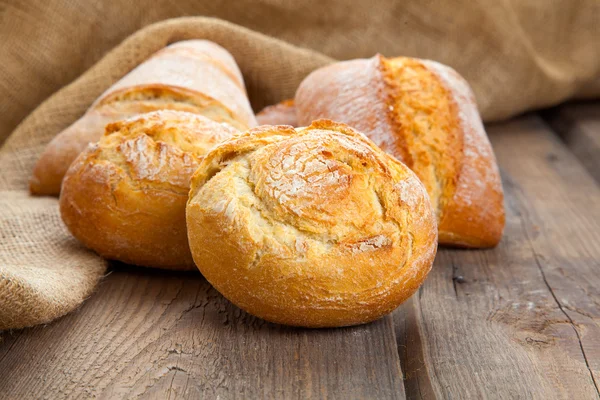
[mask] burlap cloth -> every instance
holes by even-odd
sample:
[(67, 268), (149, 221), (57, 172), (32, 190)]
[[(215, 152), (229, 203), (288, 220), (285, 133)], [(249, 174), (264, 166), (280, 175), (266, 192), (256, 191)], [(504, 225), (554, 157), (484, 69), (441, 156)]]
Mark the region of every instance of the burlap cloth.
[[(340, 59), (371, 56), (377, 51), (389, 56), (405, 55), (438, 60), (454, 67), (473, 85), (484, 119), (495, 120), (576, 97), (592, 97), (600, 94), (600, 48), (599, 44), (600, 2), (592, 0), (562, 2), (510, 0), (502, 1), (381, 1), (356, 2), (312, 0), (307, 2), (276, 0), (222, 2), (170, 1), (84, 1), (16, 2), (0, 4), (0, 143), (29, 112), (0, 149), (0, 329), (17, 328), (48, 322), (76, 308), (90, 294), (107, 269), (107, 263), (75, 242), (61, 222), (56, 199), (28, 197), (27, 182), (34, 164), (48, 140), (78, 118), (101, 92), (154, 52), (174, 41), (195, 38), (211, 39), (228, 49), (235, 57), (245, 77), (250, 98), (255, 109), (292, 96), (299, 82), (312, 70), (332, 61), (328, 56)], [(159, 22), (141, 29), (119, 44), (125, 37), (150, 22), (187, 14), (216, 15), (255, 30), (218, 19), (191, 17)], [(259, 31), (314, 50), (307, 50), (257, 32)], [(55, 93), (30, 113), (45, 97), (74, 79), (72, 83)]]

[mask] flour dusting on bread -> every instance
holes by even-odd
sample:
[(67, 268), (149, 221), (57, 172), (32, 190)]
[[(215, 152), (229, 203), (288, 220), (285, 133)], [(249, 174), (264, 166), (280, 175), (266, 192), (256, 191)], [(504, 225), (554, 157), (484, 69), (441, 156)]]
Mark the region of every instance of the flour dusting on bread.
[(383, 152), (363, 135), (345, 125), (323, 120), (314, 122), (311, 126), (294, 130), (283, 126), (262, 126), (227, 140), (213, 149), (203, 160), (193, 178), (186, 215), (190, 244), (196, 264), (207, 279), (225, 296), (243, 309), (270, 321), (303, 326), (338, 326), (365, 322), (387, 313), (417, 289), (429, 270), (435, 254), (437, 232), (434, 214), (423, 185), (407, 167)]

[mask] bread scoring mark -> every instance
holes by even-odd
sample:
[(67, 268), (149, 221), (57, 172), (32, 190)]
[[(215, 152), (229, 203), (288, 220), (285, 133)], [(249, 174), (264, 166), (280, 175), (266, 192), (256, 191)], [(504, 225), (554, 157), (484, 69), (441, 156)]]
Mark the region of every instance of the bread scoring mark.
[(293, 144), (272, 155), (271, 162), (271, 168), (267, 173), (265, 180), (264, 188), (270, 197), (277, 200), (279, 204), (286, 206), (289, 210), (299, 216), (309, 214), (315, 209), (315, 201), (322, 205), (324, 201), (318, 196), (325, 193), (332, 197), (337, 197), (348, 188), (352, 176), (350, 172), (336, 161), (322, 156), (322, 153), (326, 151), (323, 143), (310, 143), (301, 141)]
[[(466, 133), (463, 136), (463, 158), (461, 167), (470, 169), (469, 179), (458, 179), (457, 188), (454, 195), (456, 203), (467, 206), (473, 206), (484, 207), (482, 215), (486, 215), (489, 210), (485, 209), (493, 203), (486, 198), (488, 190), (497, 187), (501, 187), (500, 175), (493, 151), (479, 114), (474, 94), (466, 81), (455, 70), (434, 61), (424, 60), (424, 64), (437, 74), (452, 94), (458, 108), (458, 118), (461, 130)], [(477, 204), (472, 200), (477, 198)], [(474, 220), (472, 216), (469, 220)]]
[(398, 182), (394, 185), (394, 189), (396, 189), (399, 195), (400, 200), (408, 206), (412, 208), (416, 207), (418, 204), (418, 202), (422, 200), (421, 196), (417, 195), (411, 188), (408, 182), (403, 180)]
[(104, 97), (92, 106), (86, 115), (86, 118), (95, 114), (104, 115), (113, 121), (117, 121), (129, 117), (134, 117), (147, 112), (166, 110), (190, 112), (206, 117), (216, 122), (225, 122), (239, 130), (245, 130), (249, 127), (248, 123), (236, 116), (232, 110), (219, 101), (203, 93), (192, 91), (183, 87), (171, 86), (166, 86), (162, 84), (149, 84), (132, 86), (112, 92)]
[(392, 240), (384, 235), (378, 235), (373, 237), (362, 240), (356, 243), (350, 244), (348, 246), (353, 254), (366, 252), (371, 251), (379, 250), (383, 247), (392, 245)]
[(381, 58), (393, 106), (391, 110), (392, 119), (396, 125), (397, 134), (402, 136), (405, 150), (410, 156), (406, 162), (425, 184), (439, 221), (444, 213), (446, 204), (452, 199), (455, 189), (454, 177), (459, 169), (461, 154), (462, 138), (459, 134), (453, 107), (451, 94), (445, 87), (434, 71), (430, 70), (427, 65), (420, 60), (402, 57), (390, 59)]
[(172, 146), (159, 142), (155, 142), (145, 134), (125, 141), (117, 146), (117, 153), (115, 158), (120, 158), (118, 153), (124, 158), (123, 162), (117, 163), (126, 169), (133, 180), (140, 181), (147, 181), (163, 183), (173, 187), (178, 187), (185, 190), (189, 187), (189, 179), (199, 164), (199, 160), (195, 157)]
[(377, 229), (382, 229), (391, 224), (382, 214), (382, 209), (378, 193), (381, 179), (373, 176), (387, 175), (387, 170), (381, 166), (372, 149), (362, 143), (363, 137), (358, 140), (336, 132), (312, 129), (309, 140), (293, 137), (275, 145), (265, 147), (257, 151), (250, 158), (252, 162), (252, 172), (249, 178), (255, 185), (255, 193), (272, 213), (277, 214), (284, 222), (304, 231), (328, 237), (328, 241), (334, 244), (355, 238), (359, 238)]
[(233, 135), (237, 131), (226, 124), (220, 124), (190, 113), (171, 111), (158, 111), (108, 125), (106, 134), (96, 147), (98, 159), (113, 163), (124, 171), (129, 177), (134, 187), (143, 188), (151, 182), (153, 189), (161, 189), (183, 193), (187, 193), (191, 176), (197, 167), (203, 155), (218, 142)]
[[(138, 196), (137, 192), (152, 193), (165, 201), (166, 206), (172, 202), (179, 202), (188, 196), (190, 178), (199, 163), (201, 157), (219, 138), (232, 136), (234, 129), (192, 114), (169, 111), (161, 111), (110, 124), (105, 135), (100, 142), (90, 145), (87, 150), (78, 157), (65, 177), (66, 184), (75, 177), (81, 181), (78, 185), (87, 185), (88, 188), (105, 192), (108, 200), (106, 207), (123, 216), (130, 217), (137, 215), (151, 215), (150, 212), (134, 202), (130, 202), (123, 188), (134, 198)], [(70, 205), (80, 215), (89, 212), (74, 204)], [(111, 243), (114, 249), (122, 247), (120, 243)], [(181, 147), (191, 151), (182, 151)], [(131, 247), (135, 244), (125, 244)]]
[(295, 240), (295, 249), (300, 257), (303, 258), (306, 254), (308, 250), (309, 246), (309, 244), (304, 237), (300, 237)]
[(218, 214), (221, 213), (223, 213), (226, 209), (231, 201), (231, 200), (224, 199), (217, 202), (212, 206), (211, 211)]
[(238, 120), (243, 121), (246, 126), (256, 126), (256, 121), (243, 87), (235, 80), (216, 65), (210, 62), (202, 62), (196, 57), (184, 57), (168, 52), (159, 57), (154, 57), (141, 64), (111, 87), (101, 98), (122, 89), (137, 86), (155, 85), (159, 84), (168, 87), (186, 88), (190, 93), (200, 93), (212, 98), (229, 107), (236, 116)]

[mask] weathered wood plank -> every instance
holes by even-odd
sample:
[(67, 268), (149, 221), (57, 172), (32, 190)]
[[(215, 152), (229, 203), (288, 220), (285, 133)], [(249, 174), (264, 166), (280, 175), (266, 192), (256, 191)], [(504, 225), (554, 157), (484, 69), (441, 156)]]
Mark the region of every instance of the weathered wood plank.
[[(407, 398), (430, 398), (432, 393), (441, 398), (488, 398), (584, 399), (599, 398), (600, 359), (600, 190), (591, 177), (539, 118), (530, 116), (488, 129), (501, 166), (506, 196), (507, 224), (504, 237), (498, 249), (478, 251), (440, 249), (432, 272), (417, 295), (395, 314), (398, 342), (406, 380)], [(411, 357), (402, 357), (403, 348), (410, 349)]]
[(371, 324), (352, 328), (314, 330), (289, 328), (264, 322), (241, 311), (224, 299), (198, 274), (154, 272), (140, 269), (119, 268), (103, 281), (97, 292), (77, 311), (47, 326), (25, 330), (15, 335), (4, 333), (4, 340), (0, 345), (0, 398), (60, 398), (89, 397), (112, 398), (219, 398), (405, 398), (391, 316)]
[[(398, 350), (406, 375), (407, 398), (597, 398), (600, 366), (600, 189), (577, 161), (537, 117), (528, 117), (488, 129), (502, 169), (507, 200), (507, 226), (503, 242), (497, 249), (484, 251), (440, 250), (434, 269), (423, 288), (395, 314)], [(4, 334), (0, 347), (0, 393), (7, 398), (124, 397), (263, 397), (404, 398), (390, 317), (367, 326), (335, 330), (305, 330), (281, 327), (255, 319), (232, 306), (196, 274), (172, 274), (121, 267), (104, 281), (97, 292), (79, 311), (45, 327)]]
[(575, 103), (563, 105), (545, 111), (542, 115), (555, 132), (557, 132), (568, 147), (578, 158), (591, 175), (595, 178), (596, 182), (600, 183), (600, 102), (595, 102)]

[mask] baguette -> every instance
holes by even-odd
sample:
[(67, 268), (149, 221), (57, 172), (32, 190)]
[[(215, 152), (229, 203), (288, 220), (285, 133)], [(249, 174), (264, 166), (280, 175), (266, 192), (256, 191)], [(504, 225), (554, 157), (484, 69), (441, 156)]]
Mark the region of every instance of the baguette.
[(190, 40), (173, 44), (159, 51), (108, 89), (96, 100), (82, 117), (55, 137), (47, 146), (36, 165), (30, 183), (31, 194), (42, 195), (58, 195), (63, 177), (73, 160), (91, 143), (98, 141), (102, 135), (106, 124), (147, 112), (165, 109), (192, 112), (209, 118), (217, 122), (225, 122), (239, 130), (245, 130), (256, 125), (256, 121), (247, 97), (242, 76), (234, 59), (226, 50), (214, 43), (203, 40)]
[(363, 132), (384, 150), (401, 160), (413, 170), (425, 185), (437, 215), (440, 244), (480, 248), (495, 246), (501, 239), (505, 221), (502, 185), (494, 154), (480, 118), (472, 91), (466, 82), (452, 69), (436, 62), (402, 57), (388, 59), (378, 55), (370, 59), (351, 60), (330, 65), (314, 71), (300, 85), (294, 98), (299, 125), (305, 125), (316, 119), (328, 118), (345, 123)]

